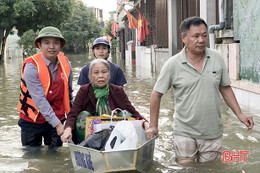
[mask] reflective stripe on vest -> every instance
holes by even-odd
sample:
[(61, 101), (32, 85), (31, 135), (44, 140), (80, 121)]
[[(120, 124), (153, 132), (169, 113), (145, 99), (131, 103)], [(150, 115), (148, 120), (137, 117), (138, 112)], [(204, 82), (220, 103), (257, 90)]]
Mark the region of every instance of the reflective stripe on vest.
[[(34, 61), (36, 65), (38, 70), (39, 80), (40, 80), (44, 91), (46, 99), (47, 97), (50, 86), (50, 76), (48, 68), (45, 62), (42, 58), (41, 56), (41, 52), (31, 57), (27, 58), (23, 63), (22, 65), (21, 76), (21, 84), (20, 88), (21, 92), (20, 95), (20, 99), (17, 108), (20, 112), (31, 118), (35, 123), (39, 113), (39, 111), (35, 105), (30, 95), (23, 77), (24, 68), (26, 63), (30, 62), (32, 60)], [(68, 76), (70, 72), (70, 67), (67, 59), (63, 54), (61, 51), (58, 55), (58, 59), (60, 64), (62, 68), (62, 72), (64, 77), (64, 93), (63, 102), (66, 114), (67, 113), (68, 114), (70, 110), (69, 88), (68, 83)]]
[(69, 93), (68, 76), (71, 70), (67, 59), (63, 54), (61, 51), (58, 55), (58, 59), (60, 63), (62, 70), (64, 78), (64, 94), (63, 103), (65, 110), (65, 111), (67, 115), (70, 111), (70, 104)]

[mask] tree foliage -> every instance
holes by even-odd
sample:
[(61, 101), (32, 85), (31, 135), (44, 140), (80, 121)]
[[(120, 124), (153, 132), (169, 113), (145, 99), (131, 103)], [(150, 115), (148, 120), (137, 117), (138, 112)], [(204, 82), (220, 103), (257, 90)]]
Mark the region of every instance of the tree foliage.
[(9, 34), (14, 27), (18, 30), (18, 35), (21, 36), (25, 31), (32, 29), (34, 32), (46, 26), (54, 26), (58, 27), (71, 16), (74, 0), (1, 0), (0, 3), (0, 49), (1, 47), (0, 56), (0, 60), (3, 55), (4, 50), (5, 46), (5, 42)]
[(79, 53), (85, 50), (87, 46), (87, 44), (92, 42), (92, 40), (100, 36), (101, 29), (100, 24), (96, 18), (95, 17), (92, 11), (89, 11), (87, 7), (81, 2), (80, 1), (75, 4), (72, 17), (64, 23), (62, 25), (61, 29), (63, 34), (67, 41), (67, 45), (64, 47), (64, 51), (72, 51), (75, 53)]
[(18, 41), (18, 43), (22, 48), (23, 46), (24, 52), (24, 53), (26, 52), (28, 57), (31, 56), (36, 53), (36, 49), (34, 43), (34, 41), (38, 34), (38, 32), (34, 32), (33, 30), (29, 30), (25, 32)]

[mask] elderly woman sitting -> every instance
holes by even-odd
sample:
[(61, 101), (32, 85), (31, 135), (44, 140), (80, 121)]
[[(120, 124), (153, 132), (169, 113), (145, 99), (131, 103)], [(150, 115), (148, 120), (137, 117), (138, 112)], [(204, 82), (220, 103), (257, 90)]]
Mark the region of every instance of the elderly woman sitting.
[(101, 59), (96, 59), (91, 62), (89, 72), (89, 76), (91, 83), (81, 86), (76, 96), (70, 112), (66, 121), (64, 134), (60, 137), (63, 142), (69, 141), (72, 137), (72, 131), (75, 127), (75, 122), (78, 115), (81, 111), (89, 111), (92, 115), (96, 115), (100, 116), (104, 113), (109, 114), (116, 108), (119, 108), (123, 110), (126, 110), (132, 114), (132, 116), (139, 120), (143, 119), (143, 126), (146, 130), (149, 126), (149, 123), (139, 113), (132, 105), (122, 87), (109, 83), (110, 71), (109, 63), (105, 60)]

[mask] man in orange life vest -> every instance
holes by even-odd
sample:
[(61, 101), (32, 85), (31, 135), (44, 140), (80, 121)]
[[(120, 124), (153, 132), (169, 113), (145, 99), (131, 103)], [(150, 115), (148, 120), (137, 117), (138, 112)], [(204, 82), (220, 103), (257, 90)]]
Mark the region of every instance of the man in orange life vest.
[(44, 144), (49, 146), (50, 149), (56, 148), (63, 145), (60, 138), (64, 131), (63, 123), (65, 120), (65, 113), (68, 114), (72, 103), (72, 75), (71, 66), (68, 60), (60, 50), (66, 43), (66, 41), (59, 30), (54, 27), (45, 27), (40, 32), (34, 43), (36, 47), (40, 49), (40, 52), (26, 59), (22, 64), (21, 77), (21, 88), (20, 99), (17, 108), (20, 112), (20, 118), (18, 124), (21, 128), (21, 141), (23, 146), (30, 147), (40, 147), (42, 144), (42, 140), (44, 137)]

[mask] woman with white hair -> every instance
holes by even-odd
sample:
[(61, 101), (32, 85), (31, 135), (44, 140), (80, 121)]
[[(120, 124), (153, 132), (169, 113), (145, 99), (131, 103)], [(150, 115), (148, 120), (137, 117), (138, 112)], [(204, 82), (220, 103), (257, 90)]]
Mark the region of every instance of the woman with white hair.
[(90, 64), (89, 72), (89, 76), (91, 83), (81, 86), (76, 96), (70, 112), (66, 121), (64, 134), (60, 137), (63, 142), (69, 141), (72, 137), (72, 132), (75, 128), (75, 122), (77, 117), (79, 113), (83, 111), (87, 111), (93, 115), (100, 116), (105, 113), (109, 115), (112, 112), (110, 111), (120, 107), (121, 110), (125, 110), (131, 113), (133, 117), (137, 120), (143, 120), (143, 125), (144, 129), (148, 129), (149, 125), (148, 121), (143, 117), (140, 114), (133, 106), (129, 100), (125, 92), (124, 91), (123, 87), (119, 86), (109, 83), (110, 72), (110, 68), (109, 64), (106, 60), (100, 59), (94, 59)]

